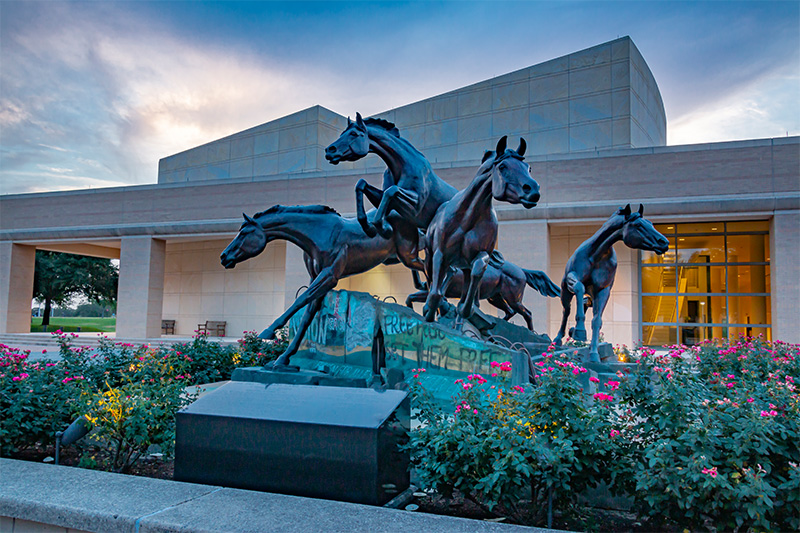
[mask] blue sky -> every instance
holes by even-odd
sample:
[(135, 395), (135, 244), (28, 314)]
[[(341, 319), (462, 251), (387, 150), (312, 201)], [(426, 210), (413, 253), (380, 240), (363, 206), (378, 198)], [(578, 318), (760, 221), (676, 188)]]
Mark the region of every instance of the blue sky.
[(155, 183), (158, 159), (317, 104), (345, 115), (377, 113), (630, 34), (648, 63), (660, 87), (668, 118), (668, 144), (684, 144), (800, 134), (800, 2), (530, 2), (89, 2), (0, 2), (0, 194)]

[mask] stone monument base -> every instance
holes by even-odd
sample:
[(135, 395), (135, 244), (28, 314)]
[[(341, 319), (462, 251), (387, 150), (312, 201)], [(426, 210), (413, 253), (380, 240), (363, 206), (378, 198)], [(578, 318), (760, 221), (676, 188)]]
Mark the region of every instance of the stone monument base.
[(175, 480), (383, 506), (409, 486), (408, 453), (400, 451), (399, 445), (405, 442), (410, 423), (408, 392), (397, 390), (378, 391), (368, 388), (331, 387), (245, 382), (230, 382), (196, 401), (176, 414)]

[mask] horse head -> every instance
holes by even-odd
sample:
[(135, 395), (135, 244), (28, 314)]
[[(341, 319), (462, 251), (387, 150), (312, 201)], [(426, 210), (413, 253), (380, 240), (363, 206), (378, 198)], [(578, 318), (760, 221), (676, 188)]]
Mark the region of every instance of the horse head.
[(507, 137), (505, 136), (500, 139), (494, 152), (488, 151), (484, 154), (481, 171), (492, 173), (492, 195), (496, 200), (514, 204), (520, 204), (527, 208), (535, 207), (540, 198), (539, 185), (531, 176), (530, 167), (524, 160), (524, 155), (526, 148), (526, 142), (521, 137), (519, 148), (515, 150), (506, 148)]
[(356, 122), (351, 121), (349, 117), (347, 126), (338, 139), (328, 146), (325, 151), (325, 156), (327, 161), (335, 165), (342, 161), (356, 161), (366, 156), (369, 152), (369, 139), (366, 125), (361, 117), (360, 113), (356, 113)]
[(236, 264), (260, 254), (265, 248), (268, 242), (266, 233), (260, 224), (246, 214), (243, 214), (244, 222), (240, 228), (239, 232), (232, 242), (227, 246), (220, 256), (221, 264), (227, 269), (234, 268)]
[(643, 205), (640, 204), (638, 212), (631, 212), (630, 203), (617, 212), (617, 216), (624, 217), (622, 240), (630, 248), (652, 251), (660, 255), (666, 252), (669, 247), (669, 243), (668, 239), (655, 229), (652, 223), (643, 217)]

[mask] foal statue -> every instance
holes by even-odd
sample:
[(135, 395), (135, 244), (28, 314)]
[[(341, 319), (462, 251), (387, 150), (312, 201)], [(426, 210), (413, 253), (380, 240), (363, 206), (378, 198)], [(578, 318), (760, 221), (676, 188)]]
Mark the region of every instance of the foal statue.
[(568, 260), (561, 286), (561, 298), (563, 309), (562, 322), (555, 343), (559, 346), (565, 333), (567, 321), (570, 314), (572, 296), (576, 296), (576, 326), (573, 332), (573, 339), (586, 342), (584, 296), (588, 294), (591, 298), (593, 311), (590, 362), (599, 362), (598, 344), (599, 334), (602, 324), (602, 315), (608, 300), (615, 276), (617, 265), (616, 255), (612, 245), (621, 239), (630, 248), (652, 251), (660, 255), (668, 250), (669, 244), (668, 240), (654, 228), (651, 222), (643, 218), (643, 205), (633, 214), (629, 203), (624, 208), (620, 208), (611, 217), (593, 236), (582, 243)]

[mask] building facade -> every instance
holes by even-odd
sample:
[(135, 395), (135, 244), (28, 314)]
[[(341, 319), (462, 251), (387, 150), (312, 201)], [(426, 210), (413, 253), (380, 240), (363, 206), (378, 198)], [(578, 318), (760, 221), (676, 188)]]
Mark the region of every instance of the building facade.
[[(632, 41), (627, 37), (376, 115), (390, 121), (430, 160), (437, 174), (460, 190), (473, 178), (483, 153), (507, 134), (513, 147), (521, 136), (528, 141), (527, 161), (541, 188), (541, 202), (533, 209), (496, 204), (501, 225), (498, 247), (506, 259), (527, 268), (546, 271), (559, 284), (569, 255), (622, 204), (645, 205), (645, 214), (670, 241), (670, 251), (659, 257), (616, 245), (619, 262), (616, 282), (604, 316), (604, 338), (614, 343), (658, 345), (746, 333), (800, 343), (800, 138), (792, 137), (666, 147), (666, 119), (660, 93), (652, 73)], [(46, 249), (120, 259), (117, 336), (139, 338), (160, 336), (162, 319), (176, 320), (176, 334), (189, 335), (205, 320), (226, 320), (230, 335), (263, 328), (282, 313), (308, 279), (301, 253), (293, 244), (273, 241), (261, 255), (225, 271), (218, 256), (238, 230), (242, 213), (252, 214), (272, 205), (325, 204), (350, 217), (354, 212), (354, 185), (361, 178), (379, 186), (385, 166), (376, 155), (334, 167), (324, 160), (324, 150), (346, 126), (346, 117), (316, 106), (160, 160), (156, 185), (0, 196), (0, 332), (28, 332), (35, 249)], [(365, 291), (402, 301), (413, 288), (409, 271), (395, 264), (341, 281), (339, 288)], [(535, 329), (554, 334), (560, 322), (561, 305), (527, 290), (524, 303), (533, 311)]]

